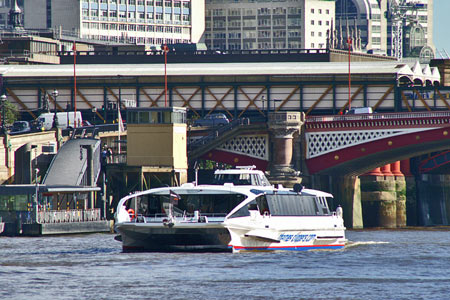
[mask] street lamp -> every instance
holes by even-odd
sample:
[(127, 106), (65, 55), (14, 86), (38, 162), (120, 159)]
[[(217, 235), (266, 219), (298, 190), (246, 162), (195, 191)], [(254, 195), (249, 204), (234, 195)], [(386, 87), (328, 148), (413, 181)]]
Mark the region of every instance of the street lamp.
[(57, 108), (57, 96), (59, 95), (58, 90), (54, 89), (54, 92), (53, 90), (52, 95), (54, 99), (54, 112), (52, 128), (57, 128), (58, 126)]
[(4, 94), (3, 93), (0, 97), (1, 104), (2, 108), (1, 125), (1, 133), (4, 134), (5, 132), (5, 105), (7, 98), (8, 97)]
[(97, 108), (96, 107), (92, 107), (91, 112), (92, 110), (93, 116), (93, 124), (95, 127), (96, 121)]

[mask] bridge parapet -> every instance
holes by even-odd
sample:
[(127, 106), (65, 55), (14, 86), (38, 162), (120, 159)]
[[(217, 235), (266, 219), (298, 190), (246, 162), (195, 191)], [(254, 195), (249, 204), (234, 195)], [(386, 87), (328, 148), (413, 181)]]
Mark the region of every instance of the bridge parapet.
[(305, 121), (305, 129), (308, 131), (329, 131), (356, 128), (360, 129), (363, 128), (392, 128), (433, 127), (445, 127), (450, 125), (450, 111), (441, 111), (439, 112), (418, 112), (396, 113), (387, 113), (369, 114), (353, 115), (319, 116), (308, 116)]

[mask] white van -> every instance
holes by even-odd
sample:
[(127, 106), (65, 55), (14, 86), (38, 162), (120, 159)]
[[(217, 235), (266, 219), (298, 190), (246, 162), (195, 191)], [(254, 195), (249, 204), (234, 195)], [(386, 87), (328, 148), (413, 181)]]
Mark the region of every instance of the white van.
[[(58, 128), (65, 129), (70, 127), (74, 127), (75, 123), (73, 122), (76, 122), (76, 127), (78, 127), (82, 126), (82, 116), (80, 111), (77, 111), (75, 117), (75, 112), (71, 111), (73, 112), (58, 112), (56, 116), (57, 116), (58, 124)], [(52, 129), (54, 114), (55, 113), (43, 113), (37, 118), (42, 122), (44, 130), (48, 130)]]
[(369, 114), (373, 113), (373, 111), (371, 107), (357, 107), (349, 110), (346, 114)]

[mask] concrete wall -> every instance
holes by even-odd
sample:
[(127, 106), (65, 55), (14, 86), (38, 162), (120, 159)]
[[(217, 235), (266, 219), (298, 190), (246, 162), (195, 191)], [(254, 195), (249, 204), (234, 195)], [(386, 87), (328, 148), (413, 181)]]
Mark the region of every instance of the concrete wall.
[(191, 32), (191, 41), (192, 43), (196, 43), (200, 42), (205, 30), (205, 1), (191, 1), (191, 25), (192, 23)]
[(67, 30), (72, 31), (79, 30), (81, 26), (81, 22), (80, 1), (66, 0), (52, 0), (51, 24), (52, 28), (58, 28), (61, 26), (63, 30)]
[(17, 149), (28, 143), (30, 143), (37, 146), (36, 150), (32, 150), (32, 159), (33, 161), (42, 154), (42, 146), (51, 144), (49, 142), (58, 142), (54, 131), (48, 131), (40, 133), (11, 136), (0, 136), (0, 184), (9, 183), (14, 183), (14, 179), (15, 169), (14, 171), (15, 160), (14, 155)]
[(187, 169), (186, 124), (128, 124), (127, 129), (127, 164), (130, 166), (159, 166), (170, 167), (178, 169)]
[(34, 0), (32, 1), (24, 1), (24, 27), (27, 29), (47, 29), (46, 10), (46, 0)]

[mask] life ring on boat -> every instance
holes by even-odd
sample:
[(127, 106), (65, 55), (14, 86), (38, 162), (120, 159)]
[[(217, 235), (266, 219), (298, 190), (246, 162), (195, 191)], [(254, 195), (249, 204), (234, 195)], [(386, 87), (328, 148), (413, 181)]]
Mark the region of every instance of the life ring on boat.
[(132, 208), (128, 209), (127, 211), (129, 215), (131, 220), (132, 220), (137, 217), (137, 216), (135, 212)]

